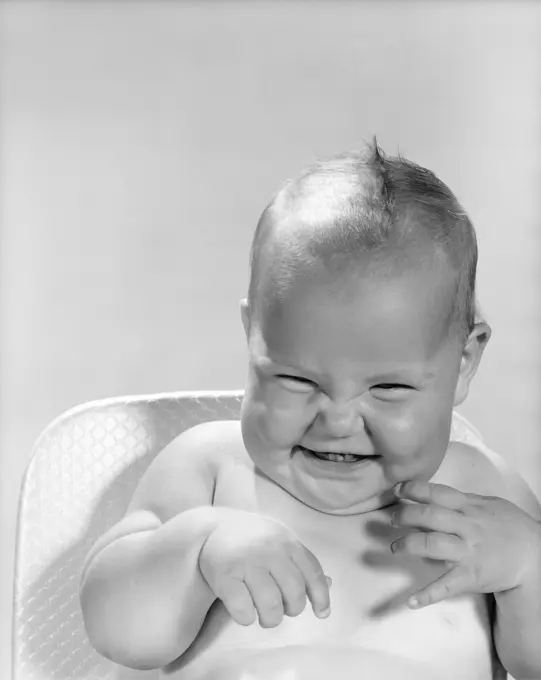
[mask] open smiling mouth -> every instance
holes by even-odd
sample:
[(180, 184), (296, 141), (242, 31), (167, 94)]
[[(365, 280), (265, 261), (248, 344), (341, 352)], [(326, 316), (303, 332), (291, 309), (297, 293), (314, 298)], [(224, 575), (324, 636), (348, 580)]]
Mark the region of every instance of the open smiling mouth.
[(345, 453), (347, 454), (321, 452), (315, 451), (302, 446), (295, 446), (294, 451), (296, 450), (301, 451), (307, 455), (326, 461), (336, 463), (334, 462), (343, 463), (357, 463), (374, 458), (379, 458), (379, 456), (370, 456)]

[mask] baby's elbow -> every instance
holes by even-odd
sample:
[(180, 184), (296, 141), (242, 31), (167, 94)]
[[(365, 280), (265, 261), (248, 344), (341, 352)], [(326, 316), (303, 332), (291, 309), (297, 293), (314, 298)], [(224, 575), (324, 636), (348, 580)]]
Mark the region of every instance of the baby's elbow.
[(171, 639), (170, 631), (160, 630), (159, 624), (154, 625), (146, 618), (144, 624), (140, 622), (127, 621), (125, 617), (109, 612), (107, 616), (97, 616), (95, 612), (89, 611), (93, 608), (83, 606), (83, 619), (88, 638), (94, 649), (103, 657), (117, 664), (136, 670), (148, 670), (159, 669), (177, 659), (185, 650), (178, 640)]
[(124, 536), (98, 547), (87, 561), (80, 581), (79, 596), (84, 625), (89, 641), (100, 655), (118, 664), (137, 670), (149, 670), (161, 668), (174, 661), (185, 652), (193, 640), (191, 626), (187, 626), (168, 590), (155, 575), (146, 556), (148, 537), (152, 533), (147, 530)]
[(138, 641), (122, 639), (109, 638), (105, 639), (96, 639), (92, 643), (98, 653), (105, 658), (119, 665), (138, 671), (146, 671), (160, 669), (172, 662), (181, 655), (178, 652), (172, 653), (170, 649), (161, 649), (162, 645), (149, 645), (147, 640)]
[(100, 576), (89, 569), (81, 583), (79, 596), (84, 626), (90, 643), (101, 656), (120, 665), (137, 670), (149, 670), (161, 668), (178, 658), (190, 644), (183, 645), (181, 640), (173, 639), (170, 611), (150, 612), (144, 611), (133, 602), (127, 607), (125, 602), (119, 602), (100, 582)]
[(92, 641), (92, 645), (101, 656), (119, 665), (138, 671), (145, 671), (154, 670), (162, 668), (176, 659), (178, 654), (172, 655), (160, 653), (162, 651), (156, 649), (150, 650), (134, 643), (126, 645), (126, 641), (120, 641), (109, 638), (107, 639), (96, 639)]

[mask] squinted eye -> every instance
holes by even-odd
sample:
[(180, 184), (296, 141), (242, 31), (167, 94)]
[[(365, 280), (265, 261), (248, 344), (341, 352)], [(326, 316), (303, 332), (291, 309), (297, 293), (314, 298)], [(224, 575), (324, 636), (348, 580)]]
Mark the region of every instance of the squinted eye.
[(381, 383), (372, 387), (373, 396), (381, 400), (389, 400), (394, 401), (394, 400), (407, 398), (414, 388), (408, 385), (397, 383)]
[(312, 381), (302, 377), (280, 374), (276, 376), (281, 382), (285, 386), (292, 389), (299, 391), (306, 391), (312, 389), (316, 386)]

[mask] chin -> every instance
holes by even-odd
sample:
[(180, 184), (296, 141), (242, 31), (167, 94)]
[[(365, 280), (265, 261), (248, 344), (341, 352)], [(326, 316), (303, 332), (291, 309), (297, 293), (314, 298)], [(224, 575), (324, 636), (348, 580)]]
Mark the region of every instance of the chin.
[(327, 498), (313, 494), (291, 489), (287, 489), (289, 492), (305, 505), (319, 512), (326, 514), (340, 516), (347, 516), (363, 514), (381, 509), (396, 503), (396, 498), (392, 489), (377, 494), (365, 499), (354, 498), (345, 503), (344, 498), (337, 499)]

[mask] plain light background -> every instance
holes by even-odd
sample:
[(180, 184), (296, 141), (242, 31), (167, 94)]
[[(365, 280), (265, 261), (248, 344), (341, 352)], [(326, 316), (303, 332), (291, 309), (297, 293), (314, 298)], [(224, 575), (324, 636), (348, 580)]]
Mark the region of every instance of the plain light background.
[(0, 255), (0, 554), (0, 677), (9, 677), (11, 590), (16, 511), (20, 481), (34, 441), (46, 423), (68, 408), (97, 397), (185, 389), (243, 388), (246, 352), (237, 304), (247, 288), (249, 244), (259, 214), (278, 185), (315, 157), (349, 149), (375, 133), (386, 152), (403, 154), (435, 171), (457, 194), (476, 223), (480, 248), (479, 297), (494, 334), (467, 404), (463, 409), (493, 448), (515, 463), (540, 497), (541, 218), (541, 4), (519, 2), (48, 2), (3, 2), (1, 6), (0, 123), (1, 250)]

